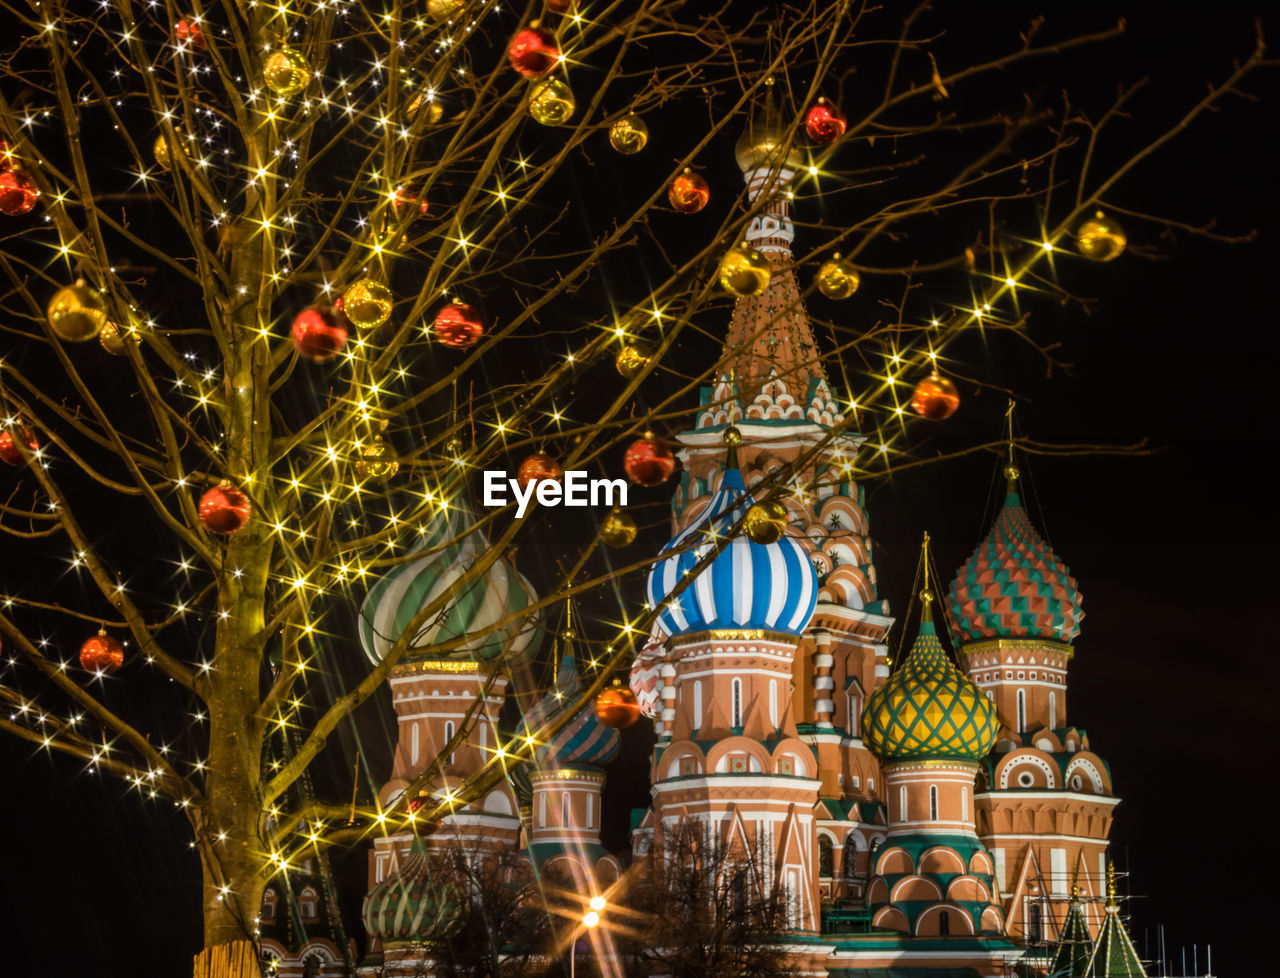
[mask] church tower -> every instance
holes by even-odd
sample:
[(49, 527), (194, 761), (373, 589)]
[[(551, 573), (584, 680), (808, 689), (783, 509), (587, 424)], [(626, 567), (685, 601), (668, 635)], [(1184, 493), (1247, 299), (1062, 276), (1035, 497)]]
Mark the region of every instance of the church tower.
[(1047, 964), (1051, 943), (1062, 939), (1069, 913), (1073, 886), (1079, 887), (1083, 912), (1092, 933), (1097, 934), (1104, 921), (1100, 908), (1113, 809), (1117, 804), (1107, 763), (1092, 751), (1087, 733), (1067, 720), (1067, 674), (1083, 615), (1081, 595), (1068, 569), (1032, 525), (1017, 489), (1020, 472), (1010, 463), (1008, 494), (991, 530), (951, 582), (947, 607), (962, 669), (996, 705), (1000, 727), (993, 754), (982, 762), (977, 798), (978, 833), (993, 856), (1010, 937), (1028, 949), (1028, 960)]

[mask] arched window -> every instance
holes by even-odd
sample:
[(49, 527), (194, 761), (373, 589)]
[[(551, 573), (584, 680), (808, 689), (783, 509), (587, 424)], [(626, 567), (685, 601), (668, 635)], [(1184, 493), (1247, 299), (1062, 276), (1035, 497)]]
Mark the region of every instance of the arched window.
[(276, 892), (273, 888), (268, 888), (264, 893), (263, 902), (260, 916), (265, 921), (275, 921), (276, 915), (278, 896)]
[(908, 792), (906, 785), (901, 785), (899, 793), (900, 821), (905, 821), (909, 820)]
[(857, 836), (853, 833), (849, 833), (845, 839), (843, 853), (843, 876), (847, 879), (854, 879), (857, 875)]
[(831, 841), (826, 835), (818, 835), (818, 861), (820, 878), (829, 879), (834, 875), (834, 861), (833, 846)]
[(1038, 903), (1034, 903), (1029, 907), (1028, 926), (1028, 939), (1031, 944), (1040, 944), (1043, 938), (1042, 915), (1041, 907)]
[(950, 925), (950, 916), (948, 911), (944, 910), (939, 912), (939, 936), (949, 936), (951, 932)]
[(848, 715), (847, 728), (850, 735), (854, 737), (860, 736), (860, 730), (861, 696), (855, 688), (851, 688), (847, 694), (847, 703)]
[(410, 760), (412, 765), (416, 765), (419, 759), (420, 747), (420, 732), (418, 722), (413, 722), (411, 732), (411, 739)]
[(569, 827), (570, 823), (570, 801), (568, 792), (562, 793), (561, 808), (561, 823), (562, 827)]
[(732, 682), (732, 727), (739, 728), (743, 727), (742, 716), (742, 683), (740, 679), (734, 678)]
[(701, 680), (694, 681), (693, 696), (693, 726), (695, 733), (700, 730), (702, 726), (703, 708), (702, 683)]
[(930, 820), (938, 820), (938, 791), (936, 785), (931, 785), (929, 789)]
[(1023, 732), (1026, 728), (1026, 715), (1025, 690), (1019, 689), (1016, 694), (1017, 702), (1017, 728), (1018, 732)]
[[(444, 727), (444, 741), (446, 745), (452, 740), (455, 734), (455, 726), (453, 721), (446, 721)], [(446, 763), (454, 764), (454, 753), (450, 752)]]
[(779, 724), (778, 697), (778, 685), (777, 681), (771, 679), (769, 689), (769, 706), (771, 725), (777, 731)]
[(317, 904), (318, 894), (312, 887), (308, 886), (301, 891), (298, 900), (299, 914), (304, 922), (311, 922), (318, 919)]
[(306, 959), (304, 963), (303, 978), (319, 978), (322, 963), (319, 955), (313, 954)]
[(961, 787), (961, 822), (968, 822), (968, 788), (963, 786)]
[(1051, 730), (1057, 728), (1056, 711), (1056, 692), (1050, 690), (1049, 697), (1049, 726)]

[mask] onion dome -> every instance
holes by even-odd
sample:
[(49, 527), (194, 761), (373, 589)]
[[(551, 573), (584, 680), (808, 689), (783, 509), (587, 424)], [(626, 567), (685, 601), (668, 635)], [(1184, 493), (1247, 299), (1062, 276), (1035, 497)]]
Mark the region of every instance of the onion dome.
[(386, 943), (401, 942), (423, 943), (444, 936), (455, 926), (461, 914), (462, 900), (458, 887), (444, 878), (428, 859), (425, 843), (420, 839), (416, 839), (401, 868), (370, 890), (363, 902), (362, 916), (368, 934)]
[(800, 168), (803, 161), (797, 140), (793, 138), (789, 149), (783, 158), (782, 147), (787, 138), (786, 128), (774, 94), (773, 79), (769, 77), (766, 81), (767, 94), (763, 111), (752, 112), (745, 130), (735, 145), (735, 158), (741, 170), (746, 173), (763, 168), (784, 167), (794, 171)]
[(956, 669), (936, 634), (933, 622), (925, 619), (906, 661), (868, 699), (862, 715), (863, 736), (870, 750), (886, 762), (926, 759), (981, 760), (994, 745), (999, 724), (995, 706), (981, 690)]
[[(756, 544), (739, 532), (659, 616), (656, 625), (671, 636), (714, 629), (740, 630), (758, 629), (799, 635), (809, 622), (817, 604), (818, 576), (801, 540), (785, 534), (772, 544)], [(703, 512), (663, 548), (662, 553), (649, 575), (646, 596), (653, 607), (658, 607), (740, 519), (753, 501), (736, 466), (725, 470), (721, 485)]]
[(991, 531), (958, 572), (948, 594), (948, 610), (959, 641), (968, 642), (999, 638), (1036, 638), (1069, 644), (1078, 633), (1083, 615), (1081, 595), (1069, 571), (1033, 527), (1017, 493), (1010, 491)]
[[(466, 507), (455, 503), (434, 522), (410, 553), (423, 555), (393, 568), (371, 588), (360, 611), (359, 633), (362, 646), (371, 660), (380, 662), (420, 611), (455, 588), (442, 612), (430, 618), (419, 628), (403, 661), (435, 657), (489, 661), (505, 655), (516, 660), (531, 657), (542, 640), (536, 614), (518, 615), (538, 599), (532, 586), (507, 559), (499, 558), (481, 575), (459, 589), (458, 582), (489, 549), (489, 544)], [(436, 656), (414, 653), (418, 650), (472, 635), (462, 644)], [(506, 619), (504, 625), (486, 633), (489, 628)]]
[[(593, 703), (588, 703), (578, 714), (547, 741), (540, 743), (533, 754), (540, 768), (570, 767), (581, 765), (600, 766), (616, 757), (620, 742), (619, 731), (604, 725), (599, 719)], [(526, 713), (521, 733), (534, 733), (574, 700), (581, 691), (582, 685), (572, 652), (567, 650), (560, 661), (554, 688)]]

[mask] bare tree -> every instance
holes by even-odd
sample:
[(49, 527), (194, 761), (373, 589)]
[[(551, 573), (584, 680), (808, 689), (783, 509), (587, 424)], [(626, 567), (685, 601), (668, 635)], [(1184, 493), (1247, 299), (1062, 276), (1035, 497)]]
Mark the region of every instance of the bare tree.
[[(1043, 105), (982, 81), (1116, 37), (1118, 24), (1078, 37), (1044, 37), (1038, 21), (979, 61), (947, 41), (927, 3), (905, 16), (847, 0), (774, 7), (667, 2), (505, 5), (489, 0), (268, 4), (242, 1), (2, 4), (11, 26), (0, 60), (4, 171), (0, 173), (1, 457), (10, 464), (0, 505), (7, 556), (0, 630), (10, 661), (0, 677), (1, 729), (184, 810), (202, 863), (204, 942), (194, 973), (232, 978), (256, 973), (255, 922), (266, 881), (311, 852), (405, 826), (405, 810), (297, 797), (289, 792), (405, 656), (460, 656), (476, 634), (423, 644), (419, 637), (540, 522), (494, 508), (437, 549), (482, 529), (491, 543), (452, 587), (406, 622), (376, 666), (361, 671), (346, 648), (367, 583), (411, 558), (409, 547), (482, 471), (547, 448), (566, 470), (605, 466), (648, 426), (662, 435), (688, 423), (696, 389), (724, 372), (744, 348), (690, 358), (675, 353), (713, 347), (732, 300), (715, 286), (717, 263), (773, 198), (723, 186), (696, 227), (666, 205), (673, 180), (724, 147), (776, 82), (779, 162), (794, 147), (808, 164), (791, 186), (805, 247), (796, 267), (816, 266), (840, 250), (881, 305), (857, 323), (813, 309), (824, 357), (837, 364), (844, 418), (830, 433), (869, 432), (866, 451), (845, 460), (848, 474), (868, 478), (913, 463), (903, 391), (975, 330), (1034, 344), (1054, 366), (1053, 340), (1028, 330), (1027, 297), (1067, 298), (1048, 265), (1091, 211), (1116, 203), (1119, 182), (1265, 64), (1262, 43), (1140, 151), (1104, 168), (1103, 136), (1127, 117), (1136, 89), (1091, 112), (1056, 98)], [(487, 631), (527, 627), (544, 604), (641, 575), (645, 555), (606, 565), (593, 540), (565, 541), (538, 603)], [(592, 698), (655, 614), (623, 611), (579, 700)], [(485, 792), (529, 746), (515, 741), (425, 817), (438, 818)], [(824, 95), (847, 110), (845, 134), (833, 143), (806, 143), (803, 112)], [(930, 314), (916, 301), (927, 283), (957, 295), (952, 275), (968, 276), (966, 300)], [(612, 151), (638, 114), (655, 130), (637, 164)], [(263, 765), (268, 732), (297, 727), (297, 748), (284, 764)], [(625, 347), (642, 354), (621, 381), (599, 379)], [(544, 23), (509, 60), (506, 47), (541, 14)], [(120, 637), (129, 643), (121, 679), (108, 680)], [(75, 665), (75, 650), (102, 627), (104, 640)], [(1211, 234), (1191, 219), (1132, 216)], [(955, 363), (949, 371), (976, 387), (983, 379)], [(780, 162), (765, 181), (781, 192)], [(407, 799), (438, 772), (430, 765)], [(839, 219), (816, 221), (817, 203)]]

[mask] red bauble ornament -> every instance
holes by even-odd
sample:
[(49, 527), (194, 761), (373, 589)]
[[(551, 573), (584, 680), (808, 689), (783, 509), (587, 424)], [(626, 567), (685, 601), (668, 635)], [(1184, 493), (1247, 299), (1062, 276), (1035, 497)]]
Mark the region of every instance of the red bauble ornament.
[(845, 115), (836, 107), (823, 98), (819, 98), (818, 102), (807, 112), (805, 123), (807, 133), (813, 141), (821, 145), (829, 144), (845, 133), (847, 122)]
[(629, 727), (639, 718), (640, 710), (636, 697), (629, 688), (624, 687), (615, 679), (615, 684), (599, 693), (595, 703), (597, 718), (606, 726), (617, 729)]
[(476, 343), (484, 333), (484, 325), (476, 309), (470, 305), (456, 299), (439, 311), (432, 324), (432, 333), (442, 345), (455, 349), (468, 349)]
[(560, 51), (553, 34), (535, 23), (517, 33), (509, 45), (508, 56), (513, 67), (524, 76), (534, 78), (543, 76), (553, 69), (558, 62), (560, 55)]
[(911, 407), (916, 413), (929, 420), (943, 420), (951, 416), (959, 406), (960, 398), (955, 383), (935, 372), (917, 384), (912, 396)]
[(552, 457), (544, 453), (539, 452), (529, 456), (520, 464), (517, 474), (517, 479), (522, 487), (545, 480), (557, 481), (563, 476), (563, 470), (560, 464)]
[(124, 656), (124, 648), (120, 642), (106, 633), (103, 627), (97, 635), (90, 638), (83, 643), (79, 655), (80, 665), (87, 671), (97, 673), (112, 673), (122, 665)]
[(575, 5), (575, 0), (547, 0), (546, 5), (549, 11), (557, 13), (566, 13), (572, 11)]
[(188, 43), (192, 49), (202, 51), (206, 50), (207, 44), (203, 31), (194, 20), (184, 17), (178, 20), (175, 25), (175, 34), (179, 44)]
[[(0, 459), (12, 466), (17, 466), (23, 463), (22, 457), (15, 441), (14, 432), (7, 430), (0, 433)], [(18, 437), (24, 437), (29, 451), (33, 453), (39, 449), (39, 443), (35, 433), (31, 428), (18, 428)]]
[(333, 311), (325, 308), (310, 308), (300, 312), (292, 323), (291, 336), (298, 355), (317, 362), (325, 361), (339, 354), (344, 349), (348, 334), (347, 330), (341, 325)]
[(624, 457), (624, 469), (631, 480), (644, 487), (654, 487), (662, 484), (670, 477), (675, 467), (675, 457), (667, 446), (653, 436), (649, 431), (644, 436), (633, 443), (627, 450)]
[(680, 213), (691, 214), (699, 211), (709, 202), (710, 190), (705, 179), (687, 167), (673, 182), (668, 191), (668, 197), (672, 207)]
[(0, 213), (10, 216), (26, 214), (34, 208), (39, 196), (39, 191), (34, 182), (26, 173), (15, 169), (7, 169), (0, 173)]
[(212, 532), (220, 534), (229, 534), (240, 530), (248, 521), (251, 511), (251, 505), (247, 496), (228, 482), (224, 481), (218, 486), (207, 491), (202, 497), (199, 504), (199, 515), (202, 523)]
[(429, 205), (425, 195), (425, 190), (401, 187), (396, 190), (392, 201), (394, 209), (399, 212), (403, 206), (411, 205), (415, 200), (417, 203), (419, 216), (428, 215)]

